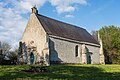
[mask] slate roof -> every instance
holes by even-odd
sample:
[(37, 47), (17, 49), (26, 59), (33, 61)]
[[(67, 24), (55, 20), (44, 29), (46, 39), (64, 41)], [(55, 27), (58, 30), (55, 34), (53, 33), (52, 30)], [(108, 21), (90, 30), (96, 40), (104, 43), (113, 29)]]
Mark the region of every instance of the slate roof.
[(40, 22), (48, 35), (52, 35), (60, 37), (69, 39), (79, 41), (92, 43), (97, 44), (99, 45), (98, 41), (95, 40), (92, 35), (91, 35), (84, 29), (80, 27), (77, 27), (77, 26), (66, 23), (53, 19), (47, 17), (39, 14), (36, 14), (37, 17)]

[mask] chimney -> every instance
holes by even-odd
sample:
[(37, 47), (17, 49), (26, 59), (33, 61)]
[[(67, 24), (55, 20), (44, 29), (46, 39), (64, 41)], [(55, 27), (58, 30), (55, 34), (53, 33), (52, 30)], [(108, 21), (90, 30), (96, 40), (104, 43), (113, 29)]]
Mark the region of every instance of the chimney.
[(38, 10), (37, 10), (36, 6), (34, 6), (30, 9), (32, 9), (32, 13), (38, 14)]

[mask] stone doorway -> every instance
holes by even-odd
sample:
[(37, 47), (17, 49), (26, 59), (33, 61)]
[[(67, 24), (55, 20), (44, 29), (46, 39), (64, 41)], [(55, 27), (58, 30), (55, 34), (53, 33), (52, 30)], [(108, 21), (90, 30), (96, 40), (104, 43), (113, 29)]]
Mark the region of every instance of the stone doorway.
[(34, 64), (34, 53), (32, 51), (30, 54), (30, 64)]
[(90, 53), (88, 48), (86, 46), (85, 50), (86, 48), (86, 54), (87, 60), (87, 64), (91, 64), (91, 53)]
[(87, 62), (87, 64), (91, 64), (91, 55), (88, 55)]

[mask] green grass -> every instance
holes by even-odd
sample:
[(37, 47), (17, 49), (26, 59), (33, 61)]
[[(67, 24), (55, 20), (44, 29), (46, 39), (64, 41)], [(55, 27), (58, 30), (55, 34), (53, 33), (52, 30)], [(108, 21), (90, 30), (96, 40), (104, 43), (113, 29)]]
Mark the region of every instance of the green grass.
[(71, 64), (68, 64), (64, 65), (54, 65), (46, 67), (48, 68), (50, 72), (48, 73), (31, 74), (29, 73), (21, 72), (21, 70), (26, 70), (30, 68), (30, 66), (28, 65), (1, 65), (0, 68), (0, 80), (11, 80), (9, 79), (14, 80), (42, 80), (40, 79), (49, 80), (120, 80), (120, 65), (87, 65)]

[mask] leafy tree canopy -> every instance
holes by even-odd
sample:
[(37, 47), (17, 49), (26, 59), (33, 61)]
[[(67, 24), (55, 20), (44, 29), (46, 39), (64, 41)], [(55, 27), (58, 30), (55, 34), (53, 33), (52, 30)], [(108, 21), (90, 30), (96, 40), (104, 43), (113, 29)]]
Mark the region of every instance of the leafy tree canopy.
[(107, 60), (109, 56), (109, 61), (113, 63), (120, 63), (120, 28), (116, 26), (112, 26), (114, 25), (110, 26), (106, 26), (102, 27), (99, 31), (98, 29), (101, 38), (103, 42), (103, 46), (104, 52), (106, 59)]

